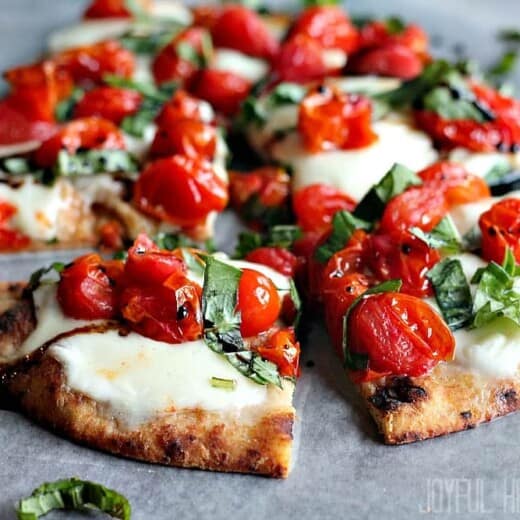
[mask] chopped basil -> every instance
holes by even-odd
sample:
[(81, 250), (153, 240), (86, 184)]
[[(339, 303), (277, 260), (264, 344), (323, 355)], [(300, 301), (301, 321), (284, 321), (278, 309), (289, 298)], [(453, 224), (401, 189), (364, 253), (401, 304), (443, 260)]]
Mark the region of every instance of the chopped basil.
[(42, 282), (42, 278), (47, 274), (53, 271), (59, 274), (66, 268), (65, 264), (61, 262), (53, 262), (50, 266), (41, 268), (31, 274), (28, 285), (28, 289), (32, 291), (36, 290)]
[(289, 249), (295, 241), (302, 236), (302, 231), (298, 226), (292, 225), (278, 225), (270, 228), (265, 235), (255, 232), (244, 232), (239, 234), (239, 241), (236, 248), (234, 257), (239, 258), (244, 258), (250, 252), (260, 247), (277, 247)]
[(207, 33), (203, 33), (201, 44), (201, 53), (192, 45), (186, 41), (182, 41), (177, 44), (175, 49), (178, 56), (182, 59), (191, 63), (198, 68), (206, 67), (211, 60), (213, 50), (211, 40)]
[(452, 330), (456, 330), (466, 326), (471, 322), (473, 314), (473, 303), (470, 288), (462, 267), (460, 260), (455, 258), (446, 258), (435, 265), (427, 274), (433, 286), (437, 303), (447, 324)]
[(448, 215), (441, 220), (438, 225), (429, 232), (425, 232), (418, 227), (414, 227), (409, 230), (411, 233), (424, 242), (431, 248), (441, 250), (447, 254), (461, 252), (462, 246), (458, 232), (451, 217)]
[(159, 248), (171, 251), (180, 248), (187, 248), (202, 249), (209, 253), (215, 252), (215, 246), (212, 239), (209, 239), (202, 243), (194, 240), (181, 233), (167, 233), (161, 232), (154, 236), (152, 239)]
[(478, 270), (471, 281), (478, 284), (474, 298), (473, 309), (474, 316), (472, 326), (480, 327), (499, 317), (506, 317), (520, 326), (520, 291), (514, 279), (520, 276), (520, 266), (516, 264), (515, 257), (508, 248), (502, 267), (494, 262), (490, 262), (486, 267)]
[(171, 29), (169, 30), (163, 30), (147, 34), (140, 33), (137, 31), (131, 30), (119, 37), (119, 42), (126, 48), (136, 54), (147, 55), (154, 55), (171, 41), (179, 30)]
[(55, 112), (55, 116), (57, 121), (62, 122), (71, 119), (73, 114), (74, 108), (79, 101), (83, 98), (85, 92), (82, 88), (75, 87), (69, 97), (59, 102), (56, 107)]
[(131, 507), (127, 499), (122, 495), (115, 491), (93, 482), (85, 481), (75, 478), (71, 478), (50, 483), (46, 483), (35, 489), (30, 496), (19, 501), (16, 507), (17, 516), (19, 520), (35, 520), (54, 510), (73, 510), (84, 511), (96, 509), (121, 520), (129, 520), (131, 516)]
[(487, 72), (487, 77), (493, 81), (497, 81), (510, 74), (515, 68), (517, 64), (518, 60), (518, 52), (515, 50), (509, 50), (504, 53), (500, 58)]
[(300, 320), (302, 312), (302, 302), (294, 280), (291, 277), (289, 280), (290, 290), (289, 295), (294, 306), (296, 311), (296, 314), (293, 325), (294, 327), (298, 327)]
[(396, 163), (382, 179), (375, 185), (369, 191), (358, 204), (353, 214), (355, 217), (368, 222), (373, 222), (379, 219), (383, 213), (385, 207), (389, 200), (401, 193), (409, 187), (415, 185), (421, 184), (421, 180), (417, 177), (413, 171), (402, 165)]
[(479, 225), (475, 225), (462, 236), (462, 249), (466, 251), (475, 251), (481, 247), (482, 234)]
[(197, 276), (203, 277), (205, 268), (205, 260), (199, 255), (190, 251), (190, 250), (186, 248), (181, 248), (183, 258), (189, 270)]
[(507, 29), (503, 29), (499, 34), (499, 39), (507, 43), (520, 44), (520, 30), (514, 28), (511, 28)]
[(390, 34), (399, 34), (403, 32), (406, 28), (406, 24), (402, 18), (396, 16), (392, 16), (385, 19), (385, 25), (387, 29)]
[(210, 381), (212, 387), (219, 388), (227, 390), (235, 390), (237, 382), (233, 379), (228, 379), (216, 377), (212, 377)]
[(271, 93), (268, 99), (268, 104), (273, 107), (283, 106), (289, 104), (299, 104), (305, 96), (307, 89), (303, 86), (296, 83), (285, 82), (279, 84)]
[(14, 175), (31, 173), (31, 168), (29, 160), (25, 158), (14, 157), (5, 159), (2, 163), (2, 169), (7, 172)]
[(267, 227), (272, 227), (285, 224), (292, 220), (290, 210), (288, 205), (276, 206), (265, 206), (261, 201), (257, 194), (253, 194), (242, 207), (241, 211), (241, 215), (244, 220), (249, 222), (254, 221), (259, 221)]
[(455, 93), (447, 87), (441, 86), (435, 88), (426, 94), (423, 99), (423, 105), (424, 109), (435, 112), (440, 115), (443, 119), (449, 120), (466, 119), (474, 120), (478, 122), (485, 122), (486, 118), (476, 104), (473, 96), (466, 98), (460, 98), (458, 93)]
[(234, 258), (245, 258), (250, 252), (255, 250), (264, 245), (264, 240), (263, 236), (259, 232), (243, 232), (239, 234), (238, 241), (234, 254)]
[(131, 79), (109, 74), (103, 76), (103, 81), (110, 86), (130, 89), (138, 92), (148, 99), (161, 104), (169, 100), (177, 88), (177, 84), (175, 82), (162, 84), (159, 88), (151, 82), (138, 81)]
[(316, 260), (322, 263), (326, 263), (334, 254), (344, 248), (356, 229), (371, 230), (372, 224), (356, 217), (347, 211), (339, 211), (335, 213), (332, 222), (332, 232), (324, 244), (317, 248), (315, 255)]
[(362, 299), (374, 294), (389, 292), (398, 292), (402, 285), (401, 280), (390, 280), (379, 284), (367, 290), (353, 301), (343, 318), (343, 348), (345, 360), (345, 367), (354, 370), (364, 370), (368, 368), (369, 359), (368, 355), (351, 352), (348, 346), (348, 319), (352, 311)]
[(67, 176), (90, 175), (102, 173), (137, 172), (139, 167), (137, 160), (130, 153), (125, 150), (99, 150), (93, 149), (87, 151), (70, 154), (65, 150), (61, 150), (58, 154), (57, 161), (54, 167), (54, 172), (56, 176)]
[(236, 268), (208, 255), (205, 268), (202, 299), (202, 308), (204, 323), (204, 341), (213, 351), (222, 355), (238, 370), (245, 376), (262, 385), (271, 384), (282, 387), (281, 379), (277, 366), (269, 361), (262, 359), (260, 355), (247, 349), (240, 332), (240, 313), (236, 311), (238, 286), (242, 272)]

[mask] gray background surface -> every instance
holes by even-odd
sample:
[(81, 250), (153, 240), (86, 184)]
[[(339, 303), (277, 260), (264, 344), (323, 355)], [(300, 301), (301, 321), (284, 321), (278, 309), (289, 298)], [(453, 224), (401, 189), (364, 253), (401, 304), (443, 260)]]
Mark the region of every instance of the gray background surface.
[[(14, 518), (12, 504), (42, 482), (75, 475), (99, 481), (126, 494), (132, 503), (135, 519), (209, 518), (213, 520), (235, 518), (261, 519), (278, 518), (319, 519), (324, 518), (393, 518), (400, 519), (433, 518), (520, 518), (520, 414), (467, 432), (404, 447), (386, 447), (380, 443), (370, 418), (341, 372), (320, 326), (315, 323), (304, 343), (303, 374), (296, 391), (296, 407), (299, 415), (294, 453), (295, 467), (289, 479), (284, 482), (249, 476), (216, 474), (160, 467), (124, 460), (83, 448), (43, 430), (17, 414), (0, 410), (0, 520)], [(437, 54), (451, 53), (457, 43), (463, 42), (467, 52), (489, 63), (501, 52), (494, 39), (497, 28), (520, 25), (520, 0), (455, 0), (447, 1), (403, 0), (399, 1), (351, 0), (346, 4), (354, 14), (399, 14), (411, 20), (417, 20), (433, 34), (441, 37), (441, 44), (433, 47)], [(51, 30), (76, 19), (84, 2), (77, 0), (0, 0), (0, 69), (32, 59), (41, 50), (45, 35)], [(17, 260), (0, 258), (0, 278), (20, 279), (49, 260), (49, 256), (36, 259), (22, 254)], [(228, 218), (220, 222), (221, 237), (236, 225)], [(48, 518), (73, 518), (77, 515), (57, 514)], [(305, 365), (310, 358), (316, 363), (312, 368)], [(270, 2), (279, 7), (283, 2)]]

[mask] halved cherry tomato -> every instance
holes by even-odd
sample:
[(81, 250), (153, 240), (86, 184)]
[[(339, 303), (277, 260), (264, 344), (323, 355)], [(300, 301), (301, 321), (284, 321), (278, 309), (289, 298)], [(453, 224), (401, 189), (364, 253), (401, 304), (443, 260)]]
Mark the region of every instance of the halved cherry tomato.
[(134, 201), (137, 207), (145, 213), (181, 225), (189, 225), (199, 223), (212, 211), (220, 211), (224, 209), (228, 200), (226, 183), (217, 174), (212, 164), (206, 160), (190, 158), (182, 155), (176, 155), (170, 158), (161, 159), (149, 164), (140, 176), (134, 186)]
[(172, 126), (180, 119), (191, 119), (201, 122), (210, 123), (204, 116), (201, 106), (202, 104), (200, 100), (190, 95), (184, 90), (180, 89), (175, 92), (173, 96), (168, 102), (164, 104), (156, 119), (157, 126)]
[(291, 328), (287, 329), (281, 329), (271, 334), (266, 342), (259, 345), (253, 345), (253, 350), (257, 352), (263, 358), (277, 365), (279, 372), (282, 377), (297, 377), (299, 374), (299, 368), (300, 346), (295, 337), (294, 330)]
[[(381, 293), (364, 298), (350, 313), (347, 330), (348, 348), (352, 353), (368, 355), (368, 370), (377, 372), (376, 377), (381, 375), (420, 376), (428, 372), (441, 361), (451, 360), (454, 354), (455, 340), (449, 328), (439, 314), (435, 312), (428, 303), (419, 298), (399, 293)], [(361, 373), (361, 380), (369, 380), (375, 376), (367, 372)]]
[(308, 8), (301, 12), (295, 22), (291, 31), (291, 36), (298, 34), (302, 34), (311, 38), (320, 44), (323, 48), (330, 49), (340, 49), (349, 54), (353, 52), (358, 48), (359, 42), (359, 35), (357, 30), (348, 18), (346, 14), (340, 7), (330, 6), (319, 6)]
[(96, 88), (85, 93), (83, 97), (76, 104), (73, 112), (74, 118), (99, 117), (109, 120), (118, 125), (127, 116), (131, 115), (137, 111), (142, 100), (142, 95), (134, 90), (106, 86)]
[(336, 212), (342, 210), (352, 211), (356, 204), (354, 200), (339, 190), (331, 186), (324, 184), (312, 184), (295, 192), (293, 200), (293, 208), (297, 218), (298, 223), (304, 231), (323, 231), (329, 228), (333, 217)]
[(426, 274), (440, 259), (440, 255), (437, 250), (429, 248), (426, 243), (408, 232), (404, 232), (399, 236), (395, 232), (391, 234), (374, 234), (369, 237), (366, 255), (366, 260), (376, 277), (380, 280), (402, 279), (402, 292), (419, 297), (432, 296), (432, 286)]
[(297, 257), (294, 254), (287, 250), (279, 247), (261, 247), (252, 251), (246, 255), (245, 260), (256, 263), (266, 265), (289, 277), (294, 277), (298, 263)]
[(326, 237), (323, 232), (316, 231), (304, 232), (302, 237), (295, 240), (293, 244), (292, 251), (297, 257), (299, 263), (297, 271), (297, 278), (300, 282), (300, 286), (306, 291), (307, 299), (311, 301), (319, 301), (321, 298), (321, 282), (323, 269), (323, 265), (314, 258), (314, 254), (316, 249)]
[(34, 159), (37, 164), (42, 167), (52, 167), (55, 163), (60, 150), (65, 150), (70, 153), (73, 154), (80, 149), (125, 149), (125, 143), (124, 138), (120, 130), (110, 121), (99, 118), (85, 118), (75, 120), (66, 124), (55, 134), (47, 140), (42, 143), (40, 147), (35, 151)]
[(110, 74), (130, 78), (133, 74), (135, 67), (135, 57), (130, 51), (122, 47), (120, 43), (114, 40), (108, 40), (106, 41), (84, 46), (74, 48), (63, 51), (53, 57), (53, 61), (62, 69), (67, 71), (72, 77), (75, 83), (102, 83), (104, 75)]
[(424, 231), (431, 231), (442, 219), (448, 213), (448, 206), (443, 191), (433, 186), (413, 186), (390, 200), (385, 208), (379, 227), (380, 231), (384, 233), (401, 235), (400, 233), (414, 227), (418, 227)]
[(377, 135), (373, 132), (371, 121), (372, 107), (370, 102), (367, 98), (354, 94), (343, 93), (328, 87), (321, 86), (306, 96), (300, 104), (298, 120), (298, 130), (306, 148), (312, 153), (336, 149), (352, 149), (365, 147), (370, 145), (377, 139)]
[(156, 158), (180, 154), (195, 158), (202, 157), (212, 159), (215, 155), (217, 143), (217, 134), (216, 129), (212, 126), (201, 122), (188, 119), (178, 119), (171, 125), (162, 125), (158, 128), (150, 149), (150, 156)]
[(471, 174), (461, 165), (453, 162), (445, 161), (439, 161), (421, 171), (417, 175), (423, 180), (424, 185), (443, 192), (447, 203), (449, 207), (476, 201), (492, 196), (490, 190), (484, 179)]
[(0, 201), (0, 250), (4, 251), (8, 250), (13, 251), (22, 249), (26, 247), (30, 244), (30, 238), (17, 230), (9, 228), (9, 221), (18, 211), (16, 206), (6, 201)]
[(198, 27), (191, 27), (176, 35), (172, 42), (165, 46), (155, 57), (152, 64), (152, 70), (155, 80), (159, 84), (174, 81), (179, 81), (186, 85), (190, 85), (200, 67), (196, 60), (187, 59), (185, 54), (178, 51), (183, 47), (187, 47), (193, 51), (193, 56), (201, 56), (204, 51), (204, 40), (210, 37), (205, 29)]
[(242, 102), (248, 95), (252, 85), (250, 81), (234, 73), (219, 70), (205, 69), (200, 72), (192, 88), (192, 91), (194, 95), (209, 102), (213, 107), (216, 110), (227, 116), (235, 114), (239, 109)]
[(233, 49), (252, 56), (269, 60), (275, 55), (278, 50), (278, 42), (271, 33), (266, 25), (258, 14), (254, 11), (246, 7), (239, 5), (230, 5), (224, 7), (217, 18), (211, 30), (213, 41), (216, 47), (221, 47)]
[[(27, 115), (18, 109), (20, 102), (25, 101), (18, 98), (14, 99), (12, 95), (0, 102), (0, 145), (7, 145), (29, 141), (42, 141), (48, 138), (56, 132), (56, 125), (46, 120), (33, 119), (34, 115)], [(39, 102), (38, 96), (36, 96), (34, 101)], [(34, 114), (32, 108), (29, 112)], [(21, 104), (27, 107), (26, 103)]]
[(382, 76), (394, 77), (406, 80), (411, 79), (419, 75), (422, 71), (424, 65), (422, 61), (411, 49), (404, 45), (391, 43), (383, 46), (367, 50), (356, 55), (355, 58), (348, 63), (348, 70), (357, 74), (368, 75), (372, 74)]
[(77, 259), (62, 271), (57, 291), (57, 299), (64, 313), (72, 318), (89, 320), (98, 319), (114, 319), (117, 315), (118, 311), (117, 307), (118, 287), (123, 271), (123, 262), (115, 260), (111, 261), (105, 261), (97, 254), (87, 254)]
[(127, 18), (131, 17), (131, 13), (128, 9), (126, 0), (93, 0), (87, 8), (83, 16), (87, 19), (110, 18)]
[(117, 251), (123, 249), (123, 241), (124, 229), (121, 223), (117, 220), (109, 220), (101, 225), (99, 229), (99, 237), (100, 235), (99, 243), (100, 247), (112, 251)]
[(271, 327), (279, 316), (282, 306), (281, 300), (274, 284), (271, 279), (259, 272), (252, 269), (243, 269), (238, 288), (238, 293), (237, 308), (241, 314), (241, 334), (245, 337), (251, 337), (265, 331)]
[(298, 34), (282, 44), (280, 50), (274, 58), (272, 62), (272, 71), (275, 81), (282, 82), (291, 82), (304, 83), (323, 78), (327, 74), (328, 70), (323, 57), (323, 49), (320, 44), (304, 34)]
[(520, 263), (520, 199), (512, 198), (506, 198), (496, 203), (487, 211), (480, 215), (479, 224), (482, 234), (482, 255), (485, 260), (490, 261), (494, 261), (500, 264), (503, 262), (507, 247), (511, 250), (518, 263)]
[(417, 25), (413, 24), (408, 25), (401, 31), (396, 33), (389, 30), (389, 24), (384, 21), (374, 21), (366, 24), (362, 27), (360, 32), (361, 48), (367, 48), (380, 47), (389, 44), (400, 44), (406, 46), (419, 56), (426, 56), (428, 52), (428, 37), (425, 31)]

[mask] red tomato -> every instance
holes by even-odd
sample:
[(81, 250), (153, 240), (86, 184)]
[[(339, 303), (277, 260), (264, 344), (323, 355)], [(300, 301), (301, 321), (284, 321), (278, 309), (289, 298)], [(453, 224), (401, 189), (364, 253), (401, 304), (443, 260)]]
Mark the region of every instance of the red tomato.
[(159, 127), (156, 133), (150, 149), (150, 156), (154, 158), (162, 157), (180, 154), (195, 158), (202, 157), (212, 159), (215, 155), (217, 143), (217, 134), (216, 129), (212, 126), (198, 121), (187, 119), (178, 119), (171, 125), (163, 125)]
[(149, 238), (145, 234), (140, 234), (135, 240), (132, 246), (128, 251), (128, 256), (125, 266), (125, 277), (130, 283), (139, 285), (164, 284), (168, 278), (174, 274), (184, 276), (186, 273), (186, 265), (183, 260), (170, 251), (163, 251)]
[(271, 334), (267, 342), (260, 345), (254, 345), (253, 348), (261, 357), (277, 365), (279, 372), (282, 377), (297, 377), (299, 374), (299, 368), (300, 346), (295, 337), (294, 329), (282, 329)]
[(402, 32), (392, 33), (389, 31), (388, 24), (383, 21), (373, 21), (363, 26), (360, 32), (361, 48), (368, 48), (378, 47), (390, 44), (400, 44), (406, 46), (416, 54), (420, 56), (426, 56), (428, 52), (428, 37), (425, 31), (420, 27), (414, 24), (407, 25)]
[(131, 13), (126, 6), (126, 0), (93, 0), (85, 11), (83, 16), (87, 19), (108, 18), (127, 18), (131, 17)]
[(238, 295), (237, 308), (241, 315), (241, 336), (248, 337), (254, 336), (269, 329), (273, 325), (280, 314), (282, 303), (275, 286), (271, 279), (257, 271), (250, 269), (244, 269), (240, 278), (238, 289)]
[(307, 36), (318, 42), (323, 48), (330, 49), (340, 49), (350, 54), (358, 48), (359, 42), (359, 35), (357, 30), (350, 21), (345, 13), (341, 8), (333, 6), (321, 6), (317, 7), (310, 7), (301, 12), (295, 22), (290, 35), (298, 34), (302, 34)]
[(245, 258), (246, 261), (262, 264), (268, 266), (289, 277), (294, 277), (298, 263), (296, 256), (288, 250), (278, 247), (261, 247), (249, 252)]
[(278, 42), (272, 34), (269, 29), (258, 14), (252, 10), (240, 5), (230, 5), (224, 7), (213, 25), (211, 30), (214, 46), (234, 49), (249, 55), (270, 60), (278, 50)]
[(349, 350), (354, 353), (368, 355), (368, 369), (380, 374), (416, 377), (425, 374), (441, 361), (451, 360), (454, 354), (455, 340), (449, 328), (439, 314), (435, 312), (428, 303), (419, 298), (399, 293), (381, 293), (364, 298), (351, 312), (347, 328)]
[(402, 292), (419, 297), (432, 296), (432, 285), (426, 276), (428, 271), (440, 260), (440, 255), (437, 250), (429, 248), (427, 244), (410, 233), (404, 232), (399, 237), (396, 233), (390, 234), (375, 234), (370, 236), (366, 254), (366, 261), (379, 280), (402, 279)]
[(98, 319), (114, 319), (117, 314), (117, 287), (123, 271), (123, 261), (105, 261), (97, 254), (87, 254), (77, 259), (61, 273), (57, 291), (57, 298), (63, 312), (72, 318), (89, 320)]
[(447, 161), (439, 161), (419, 172), (418, 175), (423, 181), (424, 185), (443, 192), (447, 203), (449, 207), (476, 201), (492, 196), (490, 190), (485, 181), (481, 178), (471, 174), (461, 165)]
[(274, 58), (272, 62), (272, 70), (275, 80), (281, 82), (291, 82), (304, 83), (323, 78), (327, 74), (328, 70), (323, 58), (323, 49), (319, 44), (311, 38), (302, 34), (298, 34), (282, 44), (280, 50)]
[(507, 247), (511, 250), (518, 263), (520, 263), (520, 199), (512, 198), (506, 198), (496, 203), (487, 211), (480, 215), (479, 224), (482, 234), (482, 255), (485, 260), (490, 261), (494, 261), (499, 264), (503, 262)]
[(0, 250), (4, 251), (8, 250), (13, 251), (22, 249), (26, 247), (30, 244), (30, 238), (16, 230), (8, 228), (9, 221), (17, 212), (17, 207), (8, 202), (0, 201)]
[(191, 48), (195, 56), (202, 56), (204, 51), (203, 42), (210, 37), (205, 29), (198, 27), (191, 27), (181, 32), (155, 56), (152, 65), (152, 71), (155, 79), (158, 84), (174, 81), (179, 81), (188, 86), (194, 78), (199, 68), (199, 64), (191, 60), (181, 57), (180, 46)]
[(52, 122), (35, 120), (31, 116), (27, 116), (16, 108), (16, 103), (10, 95), (9, 97), (0, 102), (0, 145), (9, 145), (33, 140), (38, 141), (42, 141), (50, 137), (56, 131), (56, 127)]
[(99, 237), (100, 235), (99, 243), (101, 248), (104, 248), (110, 251), (117, 251), (123, 249), (123, 240), (124, 230), (122, 224), (117, 220), (109, 220), (101, 225), (99, 229)]
[(299, 263), (297, 273), (297, 278), (300, 283), (299, 285), (306, 291), (307, 299), (311, 301), (319, 301), (321, 298), (321, 281), (323, 269), (323, 265), (314, 258), (314, 254), (317, 247), (321, 244), (324, 239), (324, 232), (314, 232), (305, 232), (302, 237), (296, 240), (293, 244), (292, 251), (297, 257)]
[(199, 6), (195, 6), (191, 9), (193, 16), (193, 25), (211, 30), (216, 23), (219, 18), (222, 8), (218, 5), (203, 5)]
[(134, 202), (140, 210), (157, 218), (166, 220), (181, 225), (189, 225), (203, 221), (211, 211), (220, 211), (224, 209), (228, 200), (226, 183), (217, 175), (211, 162), (200, 159), (195, 159), (180, 155), (176, 155), (170, 158), (161, 159), (149, 164), (140, 176), (134, 186)]
[(135, 67), (135, 59), (133, 54), (128, 50), (123, 47), (115, 40), (109, 40), (102, 42), (70, 49), (61, 52), (53, 57), (53, 61), (61, 68), (69, 73), (73, 78), (75, 83), (102, 83), (104, 75), (111, 74), (128, 78), (132, 77)]
[(219, 70), (205, 69), (200, 72), (192, 88), (192, 92), (198, 97), (207, 101), (212, 105), (214, 109), (228, 116), (235, 114), (239, 109), (242, 102), (248, 95), (252, 85), (250, 81), (233, 73)]
[(322, 86), (307, 95), (299, 106), (298, 129), (306, 149), (313, 153), (336, 149), (354, 149), (369, 146), (377, 139), (377, 135), (373, 132), (371, 123), (372, 107), (370, 102), (367, 98), (354, 94), (342, 93), (334, 89)]
[(422, 72), (423, 66), (422, 60), (411, 50), (407, 47), (401, 44), (386, 44), (386, 45), (367, 50), (359, 54), (352, 60), (348, 64), (348, 69), (357, 74), (368, 75), (372, 74), (399, 78), (404, 80), (411, 79), (417, 76)]
[(356, 205), (355, 201), (347, 195), (333, 187), (325, 184), (313, 184), (299, 190), (294, 194), (293, 203), (293, 209), (297, 219), (298, 223), (304, 231), (323, 231), (329, 228), (333, 217), (336, 212), (342, 210), (352, 211)]
[(85, 93), (75, 106), (73, 114), (74, 118), (99, 117), (109, 120), (118, 126), (125, 117), (135, 113), (137, 111), (142, 100), (142, 95), (133, 90), (106, 86), (104, 87), (99, 87)]
[(384, 233), (401, 235), (400, 233), (414, 227), (418, 227), (424, 231), (431, 231), (444, 217), (448, 211), (448, 207), (443, 192), (432, 186), (424, 185), (426, 186), (416, 186), (409, 188), (389, 201), (385, 208), (379, 227), (380, 231)]
[(209, 123), (204, 118), (201, 107), (201, 101), (187, 93), (185, 90), (177, 90), (171, 99), (164, 105), (156, 118), (156, 122), (158, 126), (172, 126), (180, 119), (189, 119)]
[(112, 122), (98, 118), (85, 118), (75, 120), (63, 125), (59, 131), (47, 140), (43, 142), (39, 148), (35, 151), (34, 156), (35, 162), (42, 167), (52, 167), (55, 163), (60, 150), (65, 150), (71, 154), (75, 153), (80, 149), (125, 149), (125, 145), (124, 138), (121, 132)]

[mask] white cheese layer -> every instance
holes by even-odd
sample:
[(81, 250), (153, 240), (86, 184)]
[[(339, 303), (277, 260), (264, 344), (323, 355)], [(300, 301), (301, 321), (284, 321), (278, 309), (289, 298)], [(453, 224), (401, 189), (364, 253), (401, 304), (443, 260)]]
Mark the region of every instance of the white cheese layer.
[(32, 238), (40, 240), (51, 240), (57, 236), (58, 228), (58, 220), (61, 212), (67, 208), (71, 202), (71, 198), (73, 189), (68, 181), (59, 180), (49, 187), (36, 182), (32, 176), (28, 175), (20, 186), (14, 187), (4, 183), (0, 183), (0, 200), (11, 203), (17, 208), (17, 212), (10, 221), (13, 227)]
[[(129, 426), (136, 426), (159, 415), (171, 413), (179, 409), (199, 408), (209, 411), (239, 411), (244, 407), (264, 404), (267, 398), (269, 387), (255, 383), (241, 374), (221, 356), (213, 352), (201, 340), (174, 345), (153, 340), (132, 332), (123, 338), (116, 330), (109, 330), (102, 333), (83, 333), (59, 340), (50, 348), (49, 353), (63, 365), (68, 386), (72, 389), (85, 394), (99, 402), (107, 404), (114, 415)], [(234, 390), (213, 387), (210, 382), (212, 377), (234, 380), (237, 384)]]
[(248, 80), (254, 84), (267, 74), (269, 67), (266, 61), (248, 56), (240, 52), (235, 50), (219, 48), (215, 52), (214, 59), (211, 66), (214, 69), (233, 73)]
[(510, 154), (495, 152), (483, 152), (479, 153), (470, 151), (462, 148), (456, 148), (450, 152), (449, 159), (459, 163), (464, 166), (469, 173), (480, 177), (484, 177), (495, 167), (507, 166), (516, 167), (520, 164), (520, 154)]

